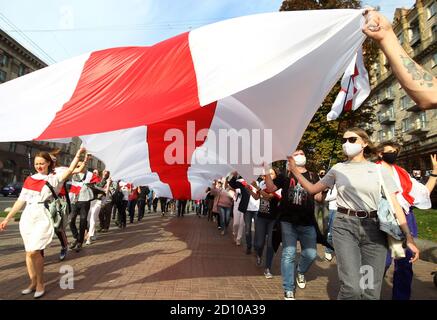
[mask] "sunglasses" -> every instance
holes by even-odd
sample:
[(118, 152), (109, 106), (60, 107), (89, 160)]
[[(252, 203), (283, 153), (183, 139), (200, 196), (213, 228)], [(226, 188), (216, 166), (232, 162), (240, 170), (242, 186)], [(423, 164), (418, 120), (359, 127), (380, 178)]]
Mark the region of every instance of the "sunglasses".
[(356, 143), (357, 139), (359, 138), (357, 137), (350, 137), (346, 138), (342, 138), (342, 142), (343, 144), (347, 142), (354, 143)]

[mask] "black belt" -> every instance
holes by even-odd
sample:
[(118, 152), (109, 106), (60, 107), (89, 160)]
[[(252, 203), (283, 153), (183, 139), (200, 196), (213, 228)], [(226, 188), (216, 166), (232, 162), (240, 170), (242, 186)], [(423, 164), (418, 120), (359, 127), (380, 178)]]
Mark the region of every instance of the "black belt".
[(354, 216), (362, 219), (367, 218), (376, 218), (377, 216), (377, 210), (368, 212), (366, 211), (355, 211), (353, 210), (340, 207), (338, 207), (337, 211), (341, 213), (346, 214), (350, 216)]

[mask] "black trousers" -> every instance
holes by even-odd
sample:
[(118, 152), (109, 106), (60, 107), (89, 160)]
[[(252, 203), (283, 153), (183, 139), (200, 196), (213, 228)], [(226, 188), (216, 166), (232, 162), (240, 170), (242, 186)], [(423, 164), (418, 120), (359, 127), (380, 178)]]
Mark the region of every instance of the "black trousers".
[(59, 227), (57, 228), (55, 228), (55, 233), (59, 240), (61, 244), (62, 248), (67, 248), (68, 244), (68, 242), (64, 226), (64, 221), (61, 221), (61, 223)]
[(179, 200), (177, 206), (177, 213), (178, 211), (177, 215), (178, 217), (180, 216), (184, 216), (185, 211), (187, 203), (187, 201), (185, 200)]
[[(78, 241), (78, 243), (82, 244), (84, 240), (85, 231), (87, 228), (87, 220), (88, 214), (90, 207), (90, 201), (79, 201), (72, 205), (72, 214), (70, 222), (70, 228), (74, 238)], [(80, 215), (80, 220), (79, 233), (76, 226), (76, 221), (77, 215)]]
[(126, 227), (126, 210), (128, 203), (128, 201), (127, 200), (123, 200), (122, 202), (118, 204), (117, 208), (118, 212), (118, 217), (119, 221), (118, 221), (121, 227)]
[(156, 199), (153, 199), (153, 212), (156, 212), (157, 210), (158, 203), (159, 199), (158, 198), (154, 198)]
[(99, 215), (100, 221), (100, 225), (101, 229), (105, 229), (108, 230), (110, 226), (111, 216), (111, 215), (113, 208), (113, 204), (114, 203), (110, 202), (102, 205)]
[(138, 221), (142, 220), (144, 216), (145, 212), (145, 207), (146, 203), (145, 199), (141, 199), (137, 201), (138, 213)]
[(167, 205), (166, 207), (167, 202), (167, 198), (159, 198), (160, 203), (161, 207), (161, 211), (162, 213), (166, 213), (167, 209)]
[(130, 220), (130, 223), (133, 223), (134, 219), (135, 212), (135, 208), (137, 203), (137, 200), (130, 200), (128, 203), (128, 208)]

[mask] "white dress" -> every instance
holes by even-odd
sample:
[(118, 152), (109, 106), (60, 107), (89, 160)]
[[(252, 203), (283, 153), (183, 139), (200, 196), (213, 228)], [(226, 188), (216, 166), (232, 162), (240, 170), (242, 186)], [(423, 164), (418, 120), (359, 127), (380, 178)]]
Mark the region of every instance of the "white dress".
[(36, 174), (25, 180), (22, 191), (18, 199), (26, 202), (26, 206), (21, 216), (19, 226), (20, 232), (24, 242), (26, 252), (30, 252), (44, 249), (51, 243), (54, 233), (54, 228), (51, 220), (49, 216), (49, 212), (44, 205), (44, 201), (53, 198), (52, 193), (45, 183), (47, 180), (52, 186), (57, 194), (62, 186), (60, 182), (60, 176), (52, 174), (48, 175)]

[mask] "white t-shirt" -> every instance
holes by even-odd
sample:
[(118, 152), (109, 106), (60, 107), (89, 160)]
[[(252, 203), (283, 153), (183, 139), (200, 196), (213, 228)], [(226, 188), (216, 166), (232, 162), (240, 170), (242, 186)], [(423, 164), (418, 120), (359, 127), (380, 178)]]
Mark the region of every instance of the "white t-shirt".
[[(377, 210), (381, 196), (380, 184), (377, 164), (368, 161), (358, 162), (353, 162), (347, 161), (347, 162), (335, 164), (332, 168), (320, 182), (331, 189), (335, 184), (337, 188), (337, 206), (357, 211), (372, 211)], [(393, 194), (401, 190), (397, 188), (394, 180), (386, 168), (381, 168), (381, 173), (388, 191)]]

